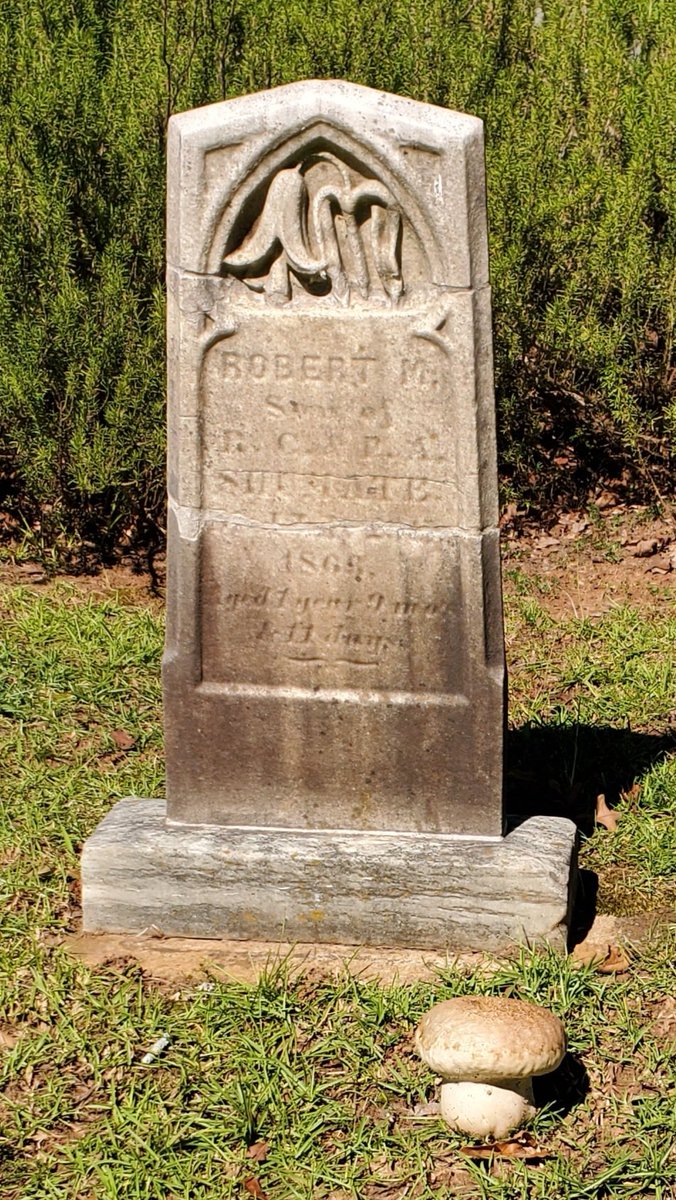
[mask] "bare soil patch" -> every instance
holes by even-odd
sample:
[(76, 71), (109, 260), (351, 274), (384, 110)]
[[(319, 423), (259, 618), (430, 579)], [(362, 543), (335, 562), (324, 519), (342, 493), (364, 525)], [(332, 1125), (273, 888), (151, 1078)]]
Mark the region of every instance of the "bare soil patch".
[(629, 603), (640, 609), (651, 609), (665, 597), (676, 598), (676, 522), (672, 516), (657, 516), (644, 507), (619, 505), (609, 502), (594, 510), (591, 516), (578, 511), (563, 513), (549, 526), (542, 528), (523, 523), (508, 509), (502, 520), (503, 565), (507, 593), (515, 586), (515, 575), (521, 572), (536, 585), (542, 605), (555, 618), (570, 616), (577, 618), (598, 616), (619, 603)]
[[(254, 983), (277, 966), (284, 963), (295, 974), (313, 977), (339, 975), (346, 971), (355, 977), (387, 985), (433, 980), (440, 971), (456, 970), (497, 969), (502, 961), (518, 958), (518, 950), (490, 956), (479, 952), (453, 955), (422, 950), (320, 943), (247, 942), (225, 939), (166, 938), (148, 935), (85, 933), (78, 931), (58, 940), (74, 956), (92, 967), (133, 961), (154, 981), (169, 983), (207, 978), (230, 979), (245, 983)], [(602, 914), (597, 916), (582, 942), (576, 946), (572, 956), (577, 962), (592, 963), (604, 974), (622, 973), (631, 963), (633, 947), (637, 951), (668, 925), (671, 914), (619, 917)]]
[(62, 581), (71, 584), (84, 596), (103, 599), (114, 594), (133, 604), (161, 605), (164, 598), (165, 572), (165, 562), (163, 558), (158, 564), (155, 576), (124, 560), (111, 566), (99, 567), (86, 573), (73, 573), (63, 572), (55, 574), (45, 569), (42, 564), (32, 561), (7, 561), (0, 563), (0, 584), (40, 589)]

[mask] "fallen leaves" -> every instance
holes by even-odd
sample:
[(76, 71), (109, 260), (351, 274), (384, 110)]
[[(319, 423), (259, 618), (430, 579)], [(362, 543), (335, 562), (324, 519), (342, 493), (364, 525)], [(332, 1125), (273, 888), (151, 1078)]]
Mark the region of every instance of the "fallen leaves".
[(267, 1200), (267, 1196), (260, 1184), (257, 1178), (252, 1176), (244, 1179), (243, 1184), (244, 1190), (256, 1200)]
[(265, 1161), (267, 1157), (269, 1149), (269, 1143), (264, 1141), (259, 1141), (252, 1144), (247, 1148), (246, 1157), (251, 1160), (261, 1163)]
[(7, 1050), (11, 1050), (20, 1040), (22, 1033), (15, 1029), (9, 1026), (0, 1026), (0, 1049)]
[(596, 824), (603, 826), (610, 832), (614, 832), (622, 815), (608, 808), (604, 794), (599, 794), (596, 799), (595, 820)]
[(656, 1008), (652, 1023), (652, 1030), (654, 1035), (669, 1043), (676, 1042), (676, 997), (666, 997)]
[[(241, 1157), (237, 1157), (225, 1164), (224, 1173), (226, 1178), (233, 1181), (239, 1179), (245, 1171), (249, 1171), (252, 1163), (262, 1163), (266, 1160), (269, 1150), (269, 1143), (265, 1141), (258, 1141), (248, 1146), (245, 1152), (245, 1162)], [(258, 1178), (252, 1175), (246, 1175), (241, 1181), (246, 1192), (259, 1200), (268, 1200)]]
[(597, 509), (602, 510), (611, 508), (617, 505), (617, 496), (611, 491), (605, 489), (595, 498), (594, 503)]
[(374, 1157), (369, 1164), (369, 1170), (377, 1182), (382, 1183), (402, 1182), (405, 1178), (406, 1174), (406, 1168), (405, 1164), (390, 1161), (386, 1154), (382, 1153)]
[(596, 964), (596, 969), (599, 973), (606, 974), (619, 974), (627, 971), (631, 965), (631, 961), (627, 954), (618, 946), (611, 945), (606, 956)]
[(632, 548), (633, 556), (639, 558), (646, 558), (651, 557), (659, 553), (668, 548), (671, 539), (667, 538), (650, 537), (633, 543), (629, 541), (628, 546)]
[(552, 1156), (551, 1152), (540, 1146), (530, 1133), (526, 1131), (518, 1131), (510, 1139), (492, 1142), (474, 1146), (461, 1146), (458, 1152), (473, 1159), (491, 1159), (495, 1158), (512, 1159), (520, 1159), (526, 1161), (539, 1161)]
[(562, 535), (568, 539), (576, 537), (582, 534), (590, 527), (590, 521), (579, 512), (574, 512), (562, 513), (559, 517), (557, 524), (555, 528), (561, 531)]
[[(604, 1077), (604, 1098), (600, 1112), (603, 1119), (608, 1107), (608, 1097), (612, 1096), (626, 1104), (631, 1104), (644, 1099), (650, 1095), (658, 1095), (661, 1089), (650, 1074), (646, 1072), (645, 1062), (637, 1061), (609, 1064)], [(602, 1119), (599, 1126), (609, 1132), (608, 1122)], [(616, 1137), (622, 1135), (621, 1125), (612, 1136)]]
[(126, 731), (117, 729), (113, 731), (110, 735), (117, 749), (123, 752), (128, 752), (136, 747), (136, 739)]
[(439, 1116), (440, 1110), (440, 1104), (438, 1100), (433, 1100), (428, 1102), (415, 1104), (410, 1115), (415, 1118), (435, 1118)]
[(442, 1194), (455, 1197), (476, 1197), (476, 1181), (472, 1173), (456, 1159), (443, 1159), (435, 1162), (433, 1169), (428, 1173), (428, 1184), (432, 1187), (438, 1188), (443, 1186), (447, 1190)]
[(641, 783), (639, 780), (635, 780), (631, 785), (631, 786), (623, 790), (621, 794), (623, 801), (632, 803), (631, 804), (634, 808), (641, 793)]
[(518, 505), (514, 502), (510, 501), (506, 506), (499, 520), (499, 526), (503, 531), (513, 526), (519, 516), (524, 515), (523, 511), (518, 509)]
[(582, 965), (593, 966), (600, 974), (618, 974), (626, 972), (631, 967), (631, 960), (625, 951), (618, 946), (610, 943), (600, 944), (588, 944), (582, 943), (574, 948), (571, 958)]

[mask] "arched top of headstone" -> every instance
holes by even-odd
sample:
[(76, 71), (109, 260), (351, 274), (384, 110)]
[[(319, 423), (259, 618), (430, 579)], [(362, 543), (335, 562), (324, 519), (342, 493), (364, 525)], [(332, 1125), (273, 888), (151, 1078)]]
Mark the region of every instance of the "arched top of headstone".
[(422, 283), (432, 282), (441, 254), (433, 228), (405, 180), (348, 133), (326, 121), (319, 121), (266, 150), (236, 190), (218, 221), (208, 257), (209, 272), (231, 274), (275, 302), (329, 298), (347, 304), (380, 298), (396, 303)]
[(187, 270), (230, 277), (276, 303), (315, 304), (328, 296), (348, 305), (377, 301), (398, 304), (431, 287), (476, 288), (487, 283), (487, 265), (482, 124), (479, 119), (339, 81), (306, 81), (176, 115), (169, 124), (169, 264)]

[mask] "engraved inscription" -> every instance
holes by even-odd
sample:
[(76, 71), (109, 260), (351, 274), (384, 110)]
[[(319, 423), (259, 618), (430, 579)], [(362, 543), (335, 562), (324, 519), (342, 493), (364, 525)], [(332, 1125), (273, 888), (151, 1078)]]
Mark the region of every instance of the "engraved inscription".
[(464, 649), (460, 632), (462, 612), (457, 547), (444, 537), (342, 530), (324, 534), (283, 533), (213, 522), (207, 529), (203, 553), (203, 676), (204, 680), (333, 687), (358, 687), (410, 691), (463, 691)]
[(202, 379), (204, 505), (279, 524), (334, 520), (399, 522), (416, 526), (453, 526), (456, 513), (456, 466), (457, 435), (453, 381), (447, 358), (439, 347), (413, 334), (410, 319), (396, 314), (375, 318), (343, 316), (339, 340), (334, 322), (320, 317), (285, 315), (284, 320), (262, 313), (248, 316), (245, 328), (213, 346), (206, 355)]

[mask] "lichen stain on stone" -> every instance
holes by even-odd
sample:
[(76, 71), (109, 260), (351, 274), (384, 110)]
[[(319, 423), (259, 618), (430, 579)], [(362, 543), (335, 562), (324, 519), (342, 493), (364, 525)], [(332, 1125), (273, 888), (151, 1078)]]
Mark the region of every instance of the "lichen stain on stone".
[(318, 925), (326, 919), (326, 915), (323, 909), (313, 909), (302, 915), (301, 919)]
[(368, 815), (373, 797), (371, 791), (364, 791), (354, 802), (351, 813), (353, 820), (358, 823), (364, 822)]

